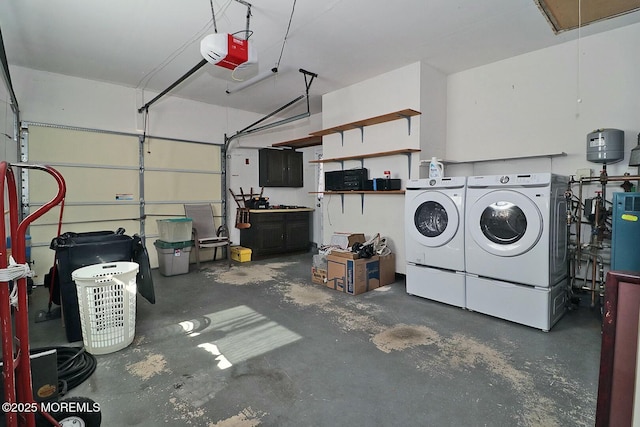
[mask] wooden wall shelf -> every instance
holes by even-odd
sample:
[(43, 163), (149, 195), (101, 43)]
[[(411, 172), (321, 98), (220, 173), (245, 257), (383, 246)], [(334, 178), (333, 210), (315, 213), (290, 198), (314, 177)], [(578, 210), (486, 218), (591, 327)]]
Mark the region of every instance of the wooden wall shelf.
[(364, 127), (401, 119), (407, 119), (409, 122), (409, 134), (410, 132), (410, 117), (422, 114), (415, 110), (409, 109), (405, 109), (399, 111), (361, 120), (322, 130), (310, 133), (310, 136), (293, 140), (272, 144), (272, 147), (304, 148), (314, 146), (322, 145), (322, 136), (337, 133), (342, 134), (345, 130), (358, 129), (363, 130)]
[[(463, 161), (447, 160), (442, 160), (442, 163), (455, 165), (456, 164), (461, 164), (476, 163), (496, 161), (519, 160), (527, 159), (544, 158), (548, 158), (568, 156), (566, 152), (555, 153), (534, 155), (527, 155), (514, 157), (510, 157), (490, 159), (467, 160)], [(427, 165), (431, 160), (421, 160), (421, 164)]]
[(368, 158), (383, 157), (402, 154), (409, 154), (422, 151), (419, 149), (408, 149), (402, 149), (384, 152), (377, 152), (358, 155), (342, 157), (313, 160), (309, 161), (309, 163), (320, 163), (337, 162), (341, 162), (349, 160), (360, 160)]
[(329, 194), (327, 195), (336, 194), (373, 194), (377, 195), (400, 194), (405, 194), (405, 190), (382, 190), (378, 191), (366, 190), (353, 190), (349, 191), (335, 191), (315, 192), (311, 192), (308, 194)]
[(353, 122), (318, 131), (309, 133), (314, 136), (323, 136), (335, 133), (341, 133), (348, 130), (356, 129), (360, 129), (364, 127), (396, 120), (403, 119), (408, 119), (413, 116), (422, 114), (416, 110), (408, 109), (398, 111), (378, 116)]
[(322, 145), (322, 136), (309, 136), (303, 138), (272, 144), (272, 147), (282, 147), (295, 148), (293, 149), (299, 148), (303, 148)]

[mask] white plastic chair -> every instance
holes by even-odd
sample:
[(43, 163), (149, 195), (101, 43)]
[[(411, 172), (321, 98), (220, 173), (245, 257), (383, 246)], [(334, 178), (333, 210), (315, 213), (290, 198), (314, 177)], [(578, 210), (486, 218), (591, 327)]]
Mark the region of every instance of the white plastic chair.
[(199, 252), (201, 248), (214, 248), (214, 253), (213, 260), (215, 260), (217, 255), (217, 248), (221, 247), (226, 249), (226, 256), (231, 267), (230, 248), (230, 244), (228, 228), (224, 225), (219, 226), (216, 230), (215, 223), (215, 218), (211, 204), (184, 204), (185, 216), (192, 219), (192, 233), (197, 267), (200, 268), (200, 256)]

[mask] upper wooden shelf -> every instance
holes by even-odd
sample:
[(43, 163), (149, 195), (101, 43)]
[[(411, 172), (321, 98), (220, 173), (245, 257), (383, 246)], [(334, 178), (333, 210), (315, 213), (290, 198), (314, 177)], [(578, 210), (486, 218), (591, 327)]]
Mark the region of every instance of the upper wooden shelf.
[(381, 190), (377, 191), (369, 190), (347, 190), (343, 191), (335, 191), (313, 192), (308, 193), (311, 194), (329, 194), (327, 195), (336, 194), (373, 194), (378, 195), (401, 194), (405, 194), (405, 190)]
[(358, 155), (350, 156), (335, 158), (329, 158), (309, 161), (309, 163), (317, 163), (340, 162), (350, 160), (359, 160), (367, 158), (382, 157), (403, 154), (409, 154), (422, 151), (419, 149), (402, 149), (390, 151), (370, 153)]
[[(497, 161), (520, 160), (528, 159), (545, 158), (562, 157), (567, 156), (567, 152), (559, 152), (557, 153), (542, 154), (532, 155), (526, 155), (513, 157), (493, 158), (470, 160), (457, 161), (453, 160), (442, 160), (442, 163), (447, 164), (459, 164), (476, 163)], [(431, 160), (421, 160), (421, 165), (427, 165)]]
[(323, 130), (310, 133), (310, 136), (298, 139), (272, 144), (272, 147), (307, 148), (308, 147), (322, 145), (322, 136), (342, 132), (348, 130), (361, 128), (368, 126), (387, 122), (402, 119), (407, 119), (413, 116), (420, 115), (420, 112), (410, 109), (406, 109), (346, 124)]
[(322, 145), (322, 136), (309, 136), (303, 138), (272, 144), (273, 147), (281, 147), (300, 148), (304, 148), (314, 146)]
[(330, 128), (310, 133), (310, 135), (319, 137), (335, 133), (339, 133), (348, 130), (355, 129), (396, 120), (407, 118), (421, 114), (420, 112), (410, 109), (403, 110), (353, 122)]

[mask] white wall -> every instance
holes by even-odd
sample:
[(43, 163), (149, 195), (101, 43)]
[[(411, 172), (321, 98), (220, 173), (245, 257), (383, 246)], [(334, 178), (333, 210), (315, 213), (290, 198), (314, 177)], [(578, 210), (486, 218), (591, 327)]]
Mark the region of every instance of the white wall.
[[(415, 63), (323, 96), (323, 129), (408, 108), (420, 111), (420, 63)], [(324, 243), (329, 243), (333, 232), (362, 232), (368, 239), (377, 233), (386, 238), (396, 256), (396, 272), (405, 273), (404, 226), (404, 195), (365, 195), (363, 200), (360, 195), (344, 195), (344, 213), (340, 195), (324, 196), (323, 203), (323, 213)], [(420, 119), (414, 118), (411, 122), (411, 135), (408, 134), (407, 121), (403, 119), (364, 128), (364, 142), (358, 129), (344, 132), (344, 145), (338, 133), (323, 137), (323, 155), (325, 159), (396, 150), (404, 148), (420, 148)], [(393, 178), (401, 178), (403, 183), (409, 178), (407, 158), (403, 155), (366, 159), (363, 166), (369, 169), (369, 178), (383, 177), (384, 170), (390, 170)], [(418, 173), (419, 155), (411, 157), (412, 174)], [(360, 168), (360, 161), (346, 161), (343, 169)], [(325, 170), (340, 169), (340, 163), (325, 163)]]
[(625, 158), (622, 162), (608, 166), (608, 175), (621, 175), (625, 172), (637, 173), (637, 168), (627, 167), (629, 151), (637, 144), (637, 135), (640, 130), (640, 43), (640, 23), (615, 30), (583, 38), (579, 41), (570, 42), (448, 76), (448, 83), (446, 159), (460, 161), (512, 157), (566, 152), (568, 156), (530, 160), (489, 162), (447, 167), (447, 174), (477, 174), (549, 171), (566, 175), (575, 174), (578, 168), (591, 168), (596, 175), (600, 172), (600, 165), (586, 161), (586, 135), (597, 128), (617, 128), (625, 131)]
[[(137, 108), (154, 97), (155, 93), (142, 93), (132, 88), (33, 70), (20, 67), (11, 67), (13, 83), (22, 112), (22, 121), (39, 122), (86, 128), (141, 134), (143, 129), (142, 115), (137, 113)], [(224, 143), (224, 134), (231, 135), (264, 117), (258, 114), (191, 101), (167, 95), (150, 107), (146, 133), (155, 136), (213, 143)], [(241, 185), (246, 189), (251, 187), (258, 188), (257, 169), (257, 147), (265, 147), (277, 142), (306, 137), (309, 132), (320, 129), (320, 118), (312, 116), (271, 130), (234, 140), (231, 144), (228, 159), (230, 163), (230, 187), (237, 191)], [(265, 193), (272, 201), (283, 204), (314, 206), (314, 199), (308, 194), (315, 186), (313, 179), (307, 180), (305, 173), (305, 187), (301, 189), (265, 189)], [(228, 221), (230, 225), (235, 224), (235, 204), (230, 197), (228, 208)], [(231, 227), (233, 243), (239, 245), (239, 231)], [(250, 164), (245, 167), (244, 158), (250, 158)], [(305, 152), (305, 162), (312, 155)], [(241, 166), (237, 165), (237, 159), (241, 159)], [(283, 104), (291, 100), (283, 99)]]
[[(447, 127), (447, 76), (443, 73), (423, 63), (421, 65), (420, 90), (421, 103), (420, 130), (421, 139), (420, 146), (421, 150), (420, 159), (428, 161), (434, 156), (440, 159), (444, 159), (446, 153)], [(414, 174), (413, 178), (421, 178), (428, 177), (428, 167), (421, 166), (419, 172), (420, 176)]]

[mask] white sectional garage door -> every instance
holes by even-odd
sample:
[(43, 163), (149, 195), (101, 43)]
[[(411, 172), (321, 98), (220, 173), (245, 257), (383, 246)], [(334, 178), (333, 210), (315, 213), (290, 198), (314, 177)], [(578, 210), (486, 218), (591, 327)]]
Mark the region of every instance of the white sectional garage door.
[[(158, 262), (153, 242), (157, 237), (156, 219), (180, 216), (184, 215), (182, 204), (196, 202), (213, 203), (216, 214), (222, 215), (221, 150), (219, 145), (148, 137), (141, 146), (138, 135), (36, 124), (28, 124), (23, 131), (22, 143), (27, 163), (47, 164), (58, 170), (66, 180), (67, 190), (62, 221), (62, 232), (79, 232), (124, 229), (128, 235), (145, 234), (152, 267), (157, 267)], [(33, 268), (37, 275), (34, 282), (42, 284), (43, 276), (53, 264), (54, 253), (48, 245), (57, 234), (60, 208), (56, 208), (31, 225), (29, 232), (31, 236)], [(32, 211), (52, 198), (56, 191), (56, 184), (47, 173), (30, 170), (23, 181), (23, 197)]]

